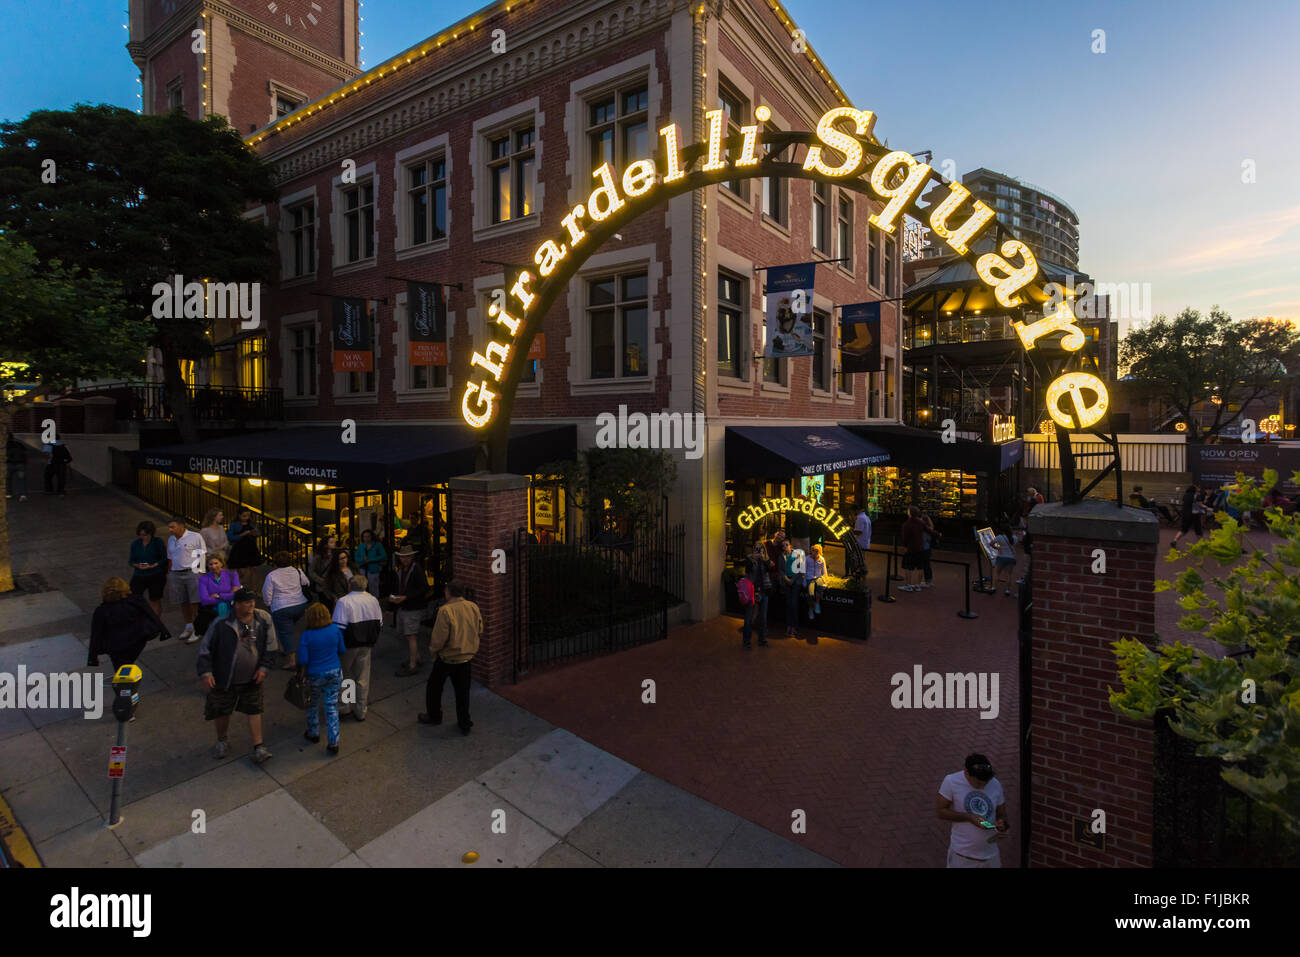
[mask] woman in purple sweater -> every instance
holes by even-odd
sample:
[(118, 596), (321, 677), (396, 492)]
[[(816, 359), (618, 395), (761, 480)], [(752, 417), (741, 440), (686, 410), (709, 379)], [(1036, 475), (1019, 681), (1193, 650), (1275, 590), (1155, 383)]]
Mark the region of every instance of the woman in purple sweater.
[(196, 619), (195, 629), (197, 634), (203, 634), (214, 619), (227, 617), (232, 607), (233, 593), (241, 587), (240, 581), (236, 571), (224, 569), (224, 563), (220, 556), (209, 553), (207, 560), (207, 572), (198, 579), (198, 586), (200, 601), (200, 612)]

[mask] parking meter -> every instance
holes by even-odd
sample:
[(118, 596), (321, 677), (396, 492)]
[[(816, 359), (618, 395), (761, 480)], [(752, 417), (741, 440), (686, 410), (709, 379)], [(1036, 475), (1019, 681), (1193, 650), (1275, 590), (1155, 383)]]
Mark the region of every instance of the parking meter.
[(142, 671), (138, 666), (131, 664), (120, 667), (112, 678), (114, 693), (112, 711), (118, 722), (127, 722), (134, 716), (139, 700), (139, 686), (142, 680)]

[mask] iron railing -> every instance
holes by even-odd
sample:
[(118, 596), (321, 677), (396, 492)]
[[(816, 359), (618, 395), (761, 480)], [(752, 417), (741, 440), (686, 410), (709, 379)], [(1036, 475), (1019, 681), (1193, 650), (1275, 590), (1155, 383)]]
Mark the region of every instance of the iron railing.
[(685, 525), (670, 527), (663, 521), (633, 540), (610, 544), (584, 543), (537, 544), (522, 528), (516, 536), (515, 631), (515, 675), (537, 665), (562, 661), (589, 654), (617, 650), (666, 637), (668, 608), (684, 599), (684, 569)]
[[(201, 424), (244, 422), (251, 420), (282, 421), (284, 417), (283, 390), (278, 388), (253, 388), (218, 386), (188, 386), (187, 390), (196, 419)], [(153, 421), (173, 421), (173, 414), (164, 384), (155, 383), (121, 383), (100, 385), (78, 391), (70, 396), (81, 399), (93, 396), (106, 396), (116, 399), (115, 419), (119, 421), (148, 422)]]
[(157, 507), (169, 516), (182, 516), (196, 529), (211, 508), (221, 509), (228, 515), (234, 515), (243, 509), (249, 509), (255, 517), (258, 530), (257, 547), (266, 560), (280, 550), (288, 551), (296, 566), (306, 568), (310, 553), (311, 533), (286, 524), (282, 519), (262, 512), (248, 503), (241, 503), (189, 480), (184, 476), (153, 469), (134, 470), (126, 486), (136, 496)]
[[(1186, 443), (1133, 442), (1121, 439), (1119, 445), (1123, 473), (1147, 472), (1164, 473), (1184, 473), (1188, 471)], [(1061, 469), (1060, 448), (1053, 436), (1044, 440), (1032, 439), (1025, 441), (1023, 467), (1031, 469)], [(1086, 461), (1085, 456), (1107, 452), (1109, 448), (1106, 443), (1099, 441), (1082, 441), (1076, 438), (1071, 441), (1075, 456)]]
[(1156, 867), (1295, 867), (1300, 865), (1300, 835), (1287, 831), (1277, 813), (1259, 807), (1253, 799), (1224, 782), (1220, 774), (1222, 763), (1216, 758), (1196, 755), (1197, 743), (1177, 734), (1170, 725), (1170, 712), (1164, 710), (1155, 716), (1155, 765), (1153, 854)]

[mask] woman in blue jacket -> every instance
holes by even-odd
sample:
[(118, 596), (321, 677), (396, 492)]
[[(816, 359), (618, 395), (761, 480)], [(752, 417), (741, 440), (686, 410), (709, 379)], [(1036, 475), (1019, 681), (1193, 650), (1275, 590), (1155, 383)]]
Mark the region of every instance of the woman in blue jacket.
[(338, 706), (339, 693), (342, 679), (341, 658), (346, 652), (342, 629), (332, 621), (331, 614), (324, 604), (317, 602), (310, 604), (304, 614), (304, 630), (299, 639), (297, 654), (298, 673), (305, 676), (312, 689), (312, 703), (307, 712), (307, 727), (304, 737), (312, 743), (319, 743), (319, 709), (324, 707), (327, 735), (327, 749), (333, 756), (339, 753), (340, 724)]
[(379, 597), (379, 578), (388, 558), (384, 544), (375, 540), (372, 530), (362, 530), (360, 543), (356, 546), (354, 554), (355, 565), (367, 579), (369, 594)]

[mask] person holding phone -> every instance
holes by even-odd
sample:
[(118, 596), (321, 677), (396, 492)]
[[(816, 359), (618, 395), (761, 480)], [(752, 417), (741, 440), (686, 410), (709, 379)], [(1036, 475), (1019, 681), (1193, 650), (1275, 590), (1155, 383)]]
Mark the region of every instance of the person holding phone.
[(952, 822), (947, 860), (948, 868), (1000, 868), (1000, 853), (996, 843), (1010, 831), (1003, 790), (996, 778), (988, 758), (982, 754), (974, 753), (966, 757), (964, 769), (946, 776), (941, 784), (937, 804), (937, 818)]

